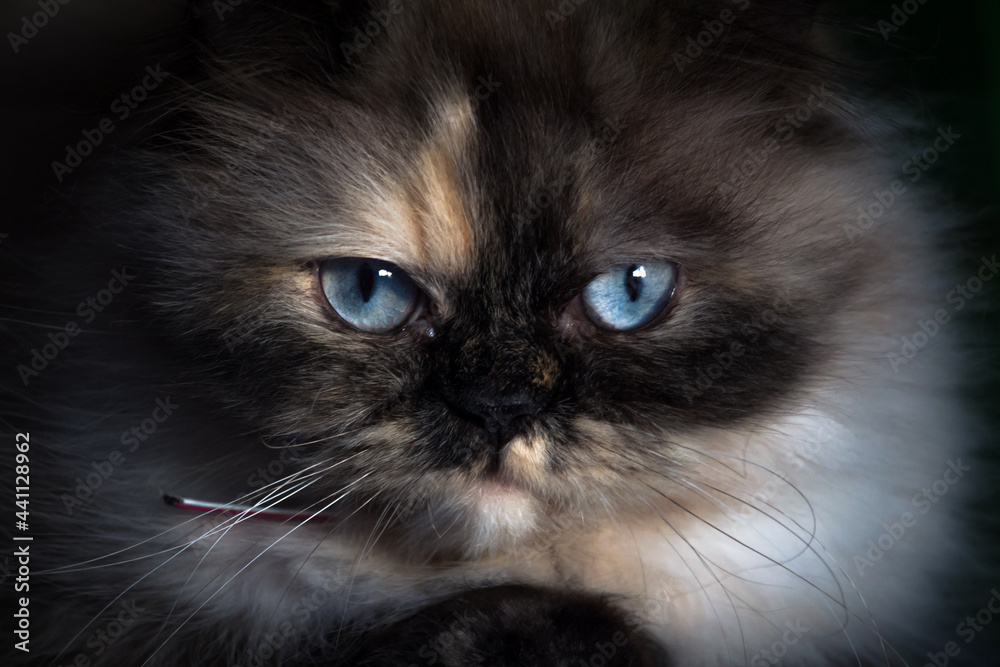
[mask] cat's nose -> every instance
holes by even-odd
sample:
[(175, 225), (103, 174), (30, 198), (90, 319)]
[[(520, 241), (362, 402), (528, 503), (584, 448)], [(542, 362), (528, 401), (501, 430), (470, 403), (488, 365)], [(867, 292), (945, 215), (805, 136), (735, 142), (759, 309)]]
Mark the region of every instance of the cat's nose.
[(521, 432), (530, 419), (538, 414), (547, 406), (550, 397), (548, 393), (530, 394), (524, 390), (511, 393), (500, 393), (487, 390), (466, 390), (449, 401), (458, 412), (483, 428), (498, 451), (511, 441), (517, 434)]

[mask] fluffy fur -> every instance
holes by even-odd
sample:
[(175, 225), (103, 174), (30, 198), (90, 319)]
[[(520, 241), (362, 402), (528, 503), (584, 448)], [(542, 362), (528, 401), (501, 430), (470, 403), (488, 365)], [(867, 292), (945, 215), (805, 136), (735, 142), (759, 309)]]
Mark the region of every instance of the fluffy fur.
[[(414, 664), (464, 664), (513, 664), (588, 661), (620, 631), (619, 664), (757, 665), (776, 655), (787, 665), (898, 664), (943, 630), (937, 600), (966, 543), (957, 515), (961, 485), (868, 568), (856, 560), (957, 460), (969, 465), (973, 430), (955, 395), (962, 362), (942, 343), (896, 370), (885, 355), (937, 307), (954, 270), (933, 244), (944, 219), (924, 192), (900, 197), (872, 229), (856, 230), (857, 208), (899, 176), (896, 134), (854, 95), (845, 72), (819, 47), (810, 3), (586, 1), (555, 17), (548, 2), (547, 2), (244, 3), (218, 22), (207, 4), (197, 17), (199, 64), (165, 92), (165, 112), (134, 151), (116, 157), (71, 248), (87, 262), (50, 267), (59, 309), (68, 313), (124, 266), (137, 277), (10, 405), (31, 433), (36, 520), (46, 531), (37, 546), (45, 618), (31, 646), (35, 664), (69, 664), (79, 654), (101, 665)], [(329, 310), (316, 281), (317, 262), (338, 255), (390, 260), (413, 276), (432, 304), (427, 319), (388, 336), (356, 332)], [(607, 267), (638, 260), (672, 260), (682, 271), (677, 296), (662, 319), (638, 332), (610, 333), (587, 325), (576, 300), (583, 286)], [(451, 406), (468, 392), (525, 390), (548, 407), (501, 448)], [(163, 494), (324, 512), (313, 520), (196, 514), (163, 504)], [(725, 9), (737, 17), (703, 54), (678, 65), (677, 54)], [(126, 434), (154, 414), (157, 398), (178, 406), (133, 448)], [(124, 457), (83, 501), (75, 489), (116, 450)], [(123, 602), (140, 610), (114, 642), (94, 638), (121, 615)], [(44, 341), (44, 330), (20, 331), (17, 364)], [(390, 18), (362, 49), (354, 31), (381, 16)]]

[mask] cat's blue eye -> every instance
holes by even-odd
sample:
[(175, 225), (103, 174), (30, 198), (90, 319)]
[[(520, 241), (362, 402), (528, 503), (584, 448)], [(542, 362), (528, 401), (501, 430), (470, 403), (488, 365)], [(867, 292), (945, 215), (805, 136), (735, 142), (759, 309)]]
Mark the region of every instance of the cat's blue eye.
[(393, 264), (379, 260), (359, 258), (335, 258), (324, 261), (320, 267), (320, 277), (323, 290), (331, 306), (348, 323), (360, 330), (373, 333), (390, 333), (402, 327), (410, 318), (421, 301), (421, 292), (406, 273)]
[(677, 268), (674, 264), (665, 262), (623, 264), (595, 278), (583, 291), (582, 298), (588, 317), (600, 327), (614, 331), (626, 331), (636, 329), (652, 321), (668, 304), (675, 290), (677, 277)]

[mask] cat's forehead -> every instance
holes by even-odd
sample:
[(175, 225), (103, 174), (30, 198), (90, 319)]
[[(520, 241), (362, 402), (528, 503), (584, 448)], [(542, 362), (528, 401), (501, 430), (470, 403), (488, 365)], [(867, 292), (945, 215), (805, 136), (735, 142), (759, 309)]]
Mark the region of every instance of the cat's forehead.
[[(785, 240), (816, 216), (794, 215), (806, 172), (801, 168), (814, 153), (798, 146), (812, 137), (805, 127), (786, 139), (779, 123), (788, 109), (806, 108), (820, 118), (811, 87), (795, 84), (770, 101), (758, 91), (733, 86), (705, 89), (666, 77), (613, 76), (592, 62), (586, 76), (562, 65), (554, 46), (543, 64), (526, 72), (499, 47), (485, 53), (440, 55), (446, 46), (436, 45), (434, 58), (416, 59), (413, 72), (403, 82), (390, 66), (399, 61), (372, 58), (348, 86), (310, 91), (319, 100), (301, 122), (310, 129), (291, 138), (318, 143), (326, 171), (315, 180), (320, 194), (309, 202), (309, 224), (287, 224), (283, 241), (298, 257), (357, 256), (387, 260), (422, 278), (443, 283), (482, 283), (483, 272), (504, 273), (504, 263), (520, 262), (526, 274), (554, 255), (573, 264), (581, 281), (615, 264), (643, 260), (671, 260), (719, 278), (733, 272), (745, 286), (762, 282), (756, 268), (791, 257), (788, 244), (759, 242), (765, 233), (773, 235), (780, 218)], [(311, 110), (320, 107), (337, 109), (329, 114)]]
[(389, 158), (367, 164), (371, 172), (364, 180), (372, 189), (367, 193), (358, 193), (360, 198), (370, 197), (377, 204), (366, 211), (359, 207), (358, 215), (341, 226), (354, 252), (385, 259), (422, 274), (455, 279), (470, 275), (482, 258), (484, 244), (497, 234), (498, 219), (489, 200), (480, 158), (482, 147), (482, 128), (472, 99), (456, 90), (436, 94), (427, 101), (424, 119), (417, 129), (416, 123), (402, 129), (412, 138)]
[(473, 262), (477, 204), (475, 200), (475, 177), (470, 166), (472, 149), (475, 138), (475, 120), (470, 101), (456, 94), (443, 96), (434, 106), (430, 132), (419, 144), (411, 159), (411, 168), (403, 173), (400, 191), (407, 198), (404, 206), (405, 220), (398, 221), (412, 240), (410, 261), (425, 267), (433, 267), (451, 274), (460, 274), (468, 271)]
[(479, 203), (475, 191), (478, 179), (471, 172), (476, 123), (471, 102), (457, 93), (441, 93), (430, 104), (426, 122), (417, 127), (411, 119), (391, 118), (370, 109), (350, 108), (339, 112), (339, 118), (364, 118), (360, 132), (353, 126), (325, 139), (335, 146), (333, 166), (323, 180), (330, 194), (336, 197), (336, 203), (325, 215), (326, 221), (312, 227), (311, 247), (303, 250), (330, 256), (361, 256), (387, 260), (412, 271), (448, 278), (467, 274), (475, 261)]
[(656, 253), (646, 239), (634, 239), (625, 234), (612, 243), (606, 233), (624, 221), (600, 190), (602, 150), (615, 139), (613, 122), (597, 130), (575, 128), (575, 119), (559, 119), (579, 135), (562, 143), (541, 127), (536, 110), (519, 110), (526, 121), (516, 130), (489, 124), (475, 96), (456, 86), (427, 100), (421, 124), (403, 128), (414, 138), (384, 160), (366, 163), (369, 172), (362, 181), (371, 189), (356, 195), (370, 204), (357, 206), (350, 217), (340, 225), (339, 252), (373, 256), (393, 262), (409, 270), (446, 279), (462, 279), (514, 258), (519, 246), (533, 254), (555, 253), (608, 262), (618, 255), (633, 257), (636, 252)]

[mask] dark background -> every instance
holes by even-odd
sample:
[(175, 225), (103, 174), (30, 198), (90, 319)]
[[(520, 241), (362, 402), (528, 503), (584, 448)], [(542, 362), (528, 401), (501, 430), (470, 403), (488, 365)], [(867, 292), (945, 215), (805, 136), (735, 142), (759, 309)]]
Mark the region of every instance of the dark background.
[[(140, 81), (147, 65), (166, 61), (161, 57), (183, 43), (179, 27), (188, 13), (188, 0), (71, 0), (15, 54), (6, 35), (22, 30), (22, 17), (39, 12), (38, 0), (4, 0), (0, 10), (0, 182), (0, 236), (0, 263), (16, 264), (19, 245), (38, 236), (59, 233), (58, 213), (64, 210), (71, 187), (57, 183), (50, 164), (64, 159), (66, 144), (75, 143), (109, 113), (109, 104)], [(972, 276), (982, 257), (1000, 252), (1000, 80), (1000, 3), (995, 0), (928, 0), (886, 41), (876, 28), (877, 21), (891, 19), (894, 2), (845, 0), (833, 4), (846, 15), (858, 18), (851, 40), (862, 69), (884, 81), (885, 92), (902, 99), (933, 136), (934, 128), (952, 126), (962, 137), (929, 172), (971, 221), (966, 230), (943, 241), (964, 258), (968, 269), (957, 275)], [(966, 330), (988, 343), (975, 354), (980, 375), (969, 389), (969, 401), (992, 420), (994, 433), (1000, 433), (1000, 389), (996, 340), (1000, 340), (1000, 324), (994, 295), (979, 296), (964, 318)], [(991, 473), (990, 497), (980, 498), (984, 516), (999, 516), (1000, 476)], [(129, 140), (130, 127), (121, 124), (98, 149), (103, 152)], [(977, 524), (973, 530), (1000, 551), (997, 527)], [(1000, 438), (993, 437), (983, 454), (1000, 470)], [(984, 603), (992, 586), (1000, 587), (1000, 562), (989, 564), (998, 575), (982, 589)], [(1000, 633), (999, 620), (976, 643), (985, 644)], [(150, 120), (156, 117), (155, 102), (140, 109)], [(82, 174), (97, 161), (87, 159), (74, 176)]]

